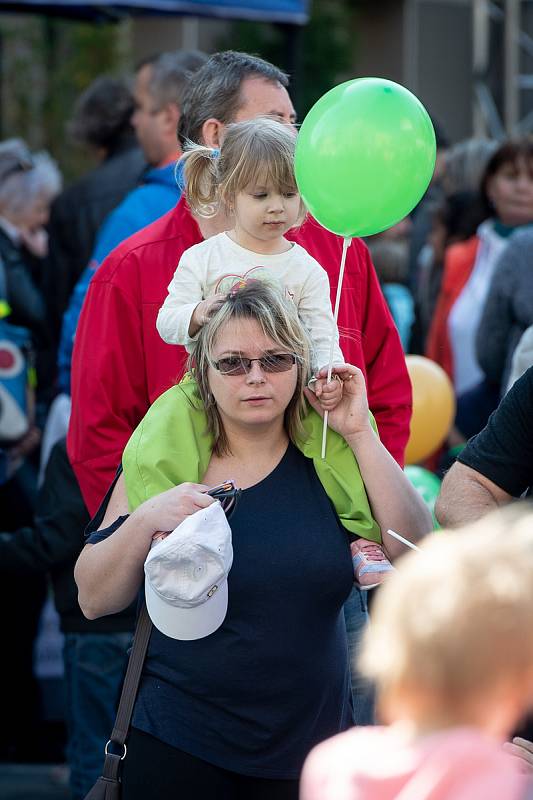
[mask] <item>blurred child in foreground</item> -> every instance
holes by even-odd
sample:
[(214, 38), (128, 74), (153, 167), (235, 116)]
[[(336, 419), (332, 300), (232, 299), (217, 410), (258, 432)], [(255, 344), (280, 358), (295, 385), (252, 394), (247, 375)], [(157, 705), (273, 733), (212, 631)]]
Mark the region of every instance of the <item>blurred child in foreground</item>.
[(501, 746), (533, 700), (533, 515), (521, 516), (500, 512), (462, 530), (433, 537), (423, 545), (421, 552), (407, 555), (379, 592), (374, 607), (373, 623), (367, 632), (359, 666), (376, 683), (381, 714), (388, 727), (354, 728), (319, 745), (309, 756), (302, 773), (301, 800), (510, 800), (524, 800), (532, 789), (517, 760), (505, 753)]

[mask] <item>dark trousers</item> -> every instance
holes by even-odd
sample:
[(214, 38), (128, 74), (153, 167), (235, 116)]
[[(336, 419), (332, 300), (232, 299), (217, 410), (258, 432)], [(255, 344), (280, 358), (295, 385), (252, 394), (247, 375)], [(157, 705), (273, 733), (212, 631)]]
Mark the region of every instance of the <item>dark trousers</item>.
[(105, 744), (109, 738), (115, 719), (117, 704), (127, 661), (127, 653), (132, 637), (130, 633), (121, 632), (109, 633), (84, 633), (66, 633), (64, 647), (66, 717), (68, 738), (67, 759), (70, 770), (70, 784), (72, 800), (82, 800), (96, 781), (102, 770)]
[(0, 738), (0, 760), (32, 762), (41, 758), (41, 709), (39, 684), (33, 672), (33, 649), (38, 627), (41, 610), (46, 594), (46, 581), (44, 575), (18, 576), (6, 574), (2, 576), (0, 588), (0, 622), (3, 640), (0, 662), (0, 713), (1, 717)]
[(206, 797), (221, 800), (298, 800), (298, 781), (257, 778), (241, 775), (215, 766), (172, 747), (145, 733), (133, 728), (130, 733), (127, 744), (127, 754), (123, 763), (122, 784), (122, 800), (201, 800)]

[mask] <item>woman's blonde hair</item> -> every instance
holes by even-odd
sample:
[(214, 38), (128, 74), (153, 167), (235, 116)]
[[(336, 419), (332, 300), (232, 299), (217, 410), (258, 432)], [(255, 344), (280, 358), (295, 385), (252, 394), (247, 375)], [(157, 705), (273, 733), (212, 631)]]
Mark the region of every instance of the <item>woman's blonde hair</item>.
[(219, 455), (228, 454), (230, 449), (219, 412), (210, 389), (209, 380), (209, 368), (214, 367), (212, 355), (214, 346), (221, 331), (232, 320), (247, 319), (257, 322), (263, 333), (285, 352), (293, 353), (296, 357), (297, 380), (294, 393), (285, 411), (285, 428), (292, 443), (304, 434), (302, 422), (305, 414), (305, 400), (303, 390), (310, 376), (311, 352), (311, 343), (309, 335), (299, 319), (295, 304), (284, 298), (279, 289), (261, 282), (251, 282), (242, 288), (229, 294), (219, 310), (201, 329), (189, 359), (189, 366), (197, 381), (199, 395), (206, 412), (209, 432), (213, 437), (215, 453)]
[[(222, 210), (226, 213), (231, 213), (236, 195), (249, 187), (271, 185), (282, 194), (298, 193), (294, 171), (295, 133), (290, 127), (273, 118), (259, 117), (251, 120), (227, 125), (220, 152), (207, 147), (190, 143), (181, 159), (184, 165), (185, 189), (187, 201), (192, 211), (200, 216), (209, 217)], [(301, 198), (298, 224), (304, 220), (306, 210)]]
[(404, 696), (430, 695), (442, 710), (460, 715), (461, 704), (480, 692), (496, 688), (502, 680), (522, 679), (533, 673), (533, 514), (517, 512), (516, 508), (498, 512), (460, 530), (431, 535), (422, 545), (421, 552), (407, 555), (400, 562), (398, 570), (380, 589), (373, 608), (372, 623), (365, 635), (359, 663), (362, 673), (375, 682), (381, 698)]

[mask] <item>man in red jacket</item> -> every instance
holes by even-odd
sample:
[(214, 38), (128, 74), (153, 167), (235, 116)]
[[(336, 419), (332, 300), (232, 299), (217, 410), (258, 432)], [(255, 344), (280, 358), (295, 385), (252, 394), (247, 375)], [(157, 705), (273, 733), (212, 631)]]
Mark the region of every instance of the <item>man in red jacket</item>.
[[(104, 262), (91, 281), (76, 335), (72, 368), (72, 415), (68, 439), (69, 455), (89, 511), (94, 514), (112, 479), (128, 439), (151, 403), (177, 380), (182, 371), (186, 354), (182, 348), (165, 344), (159, 336), (154, 323), (183, 250), (228, 227), (224, 218), (193, 218), (183, 197), (176, 208), (117, 247)], [(360, 367), (366, 376), (370, 407), (375, 415), (382, 441), (400, 464), (408, 437), (411, 406), (411, 390), (400, 341), (382, 294), (365, 244), (354, 239), (348, 252), (339, 316), (342, 348), (347, 361)], [(227, 52), (214, 55), (197, 73), (183, 101), (180, 136), (217, 148), (226, 123), (248, 119), (260, 115), (271, 115), (290, 125), (295, 122), (295, 113), (287, 91), (287, 76), (272, 65), (246, 54)], [(332, 300), (335, 299), (343, 239), (324, 230), (312, 217), (287, 236), (304, 247), (329, 273)]]

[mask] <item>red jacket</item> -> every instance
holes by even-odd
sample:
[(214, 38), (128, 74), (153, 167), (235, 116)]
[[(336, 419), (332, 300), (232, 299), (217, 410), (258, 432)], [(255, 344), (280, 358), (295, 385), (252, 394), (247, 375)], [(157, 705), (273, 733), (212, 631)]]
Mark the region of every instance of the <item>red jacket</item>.
[[(68, 452), (89, 511), (94, 514), (111, 482), (129, 437), (155, 399), (175, 382), (183, 368), (185, 356), (184, 348), (165, 344), (155, 329), (157, 313), (167, 294), (167, 288), (183, 251), (202, 240), (201, 233), (183, 198), (172, 211), (126, 240), (109, 255), (91, 280), (77, 330), (72, 365), (72, 414), (68, 437)], [(400, 463), (408, 437), (411, 408), (411, 388), (400, 341), (382, 294), (366, 246), (359, 240), (354, 240), (348, 252), (339, 316), (341, 343), (347, 361), (360, 367), (366, 375), (370, 408), (374, 413), (383, 443)], [(288, 234), (318, 260), (330, 275), (332, 302), (335, 296), (343, 239), (328, 232), (311, 218), (298, 230)]]
[(474, 236), (465, 241), (453, 244), (446, 249), (444, 263), (442, 282), (426, 345), (426, 356), (439, 364), (446, 371), (453, 384), (453, 357), (451, 344), (448, 331), (448, 320), (452, 309), (469, 279), (475, 264), (479, 241), (478, 236)]

